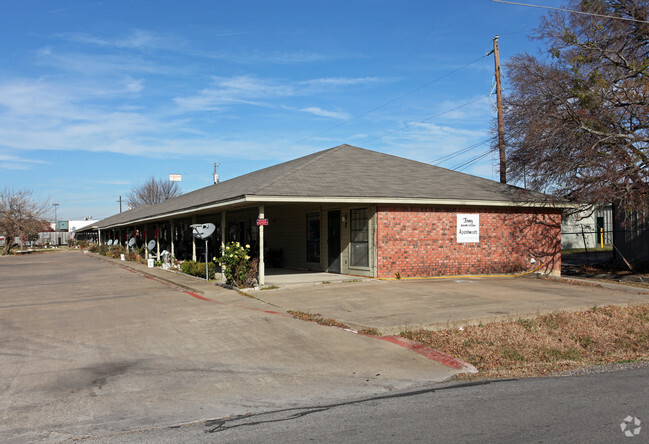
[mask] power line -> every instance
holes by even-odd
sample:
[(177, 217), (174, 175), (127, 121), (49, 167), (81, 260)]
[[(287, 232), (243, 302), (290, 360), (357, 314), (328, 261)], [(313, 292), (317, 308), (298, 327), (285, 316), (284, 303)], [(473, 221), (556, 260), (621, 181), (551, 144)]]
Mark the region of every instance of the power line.
[(452, 168), (451, 169), (455, 171), (462, 171), (470, 166), (479, 160), (489, 155), (492, 151), (491, 149), (489, 150), (477, 155), (470, 159)]
[(486, 143), (490, 142), (495, 139), (493, 138), (486, 139), (464, 148), (455, 151), (432, 161), (427, 163), (434, 165), (445, 162), (463, 154), (465, 154)]
[(581, 11), (572, 10), (563, 8), (546, 6), (540, 5), (529, 4), (499, 0), (491, 0), (492, 2), (496, 2), (505, 4), (523, 6), (554, 10), (592, 16), (604, 18), (607, 18), (649, 24), (649, 21), (630, 18), (615, 16), (593, 13)]

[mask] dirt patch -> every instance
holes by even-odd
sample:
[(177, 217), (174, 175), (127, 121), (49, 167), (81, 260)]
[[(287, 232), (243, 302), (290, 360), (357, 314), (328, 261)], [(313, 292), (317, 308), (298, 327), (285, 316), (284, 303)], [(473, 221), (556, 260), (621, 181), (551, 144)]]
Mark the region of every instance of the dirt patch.
[(630, 307), (606, 306), (575, 313), (556, 313), (529, 319), (438, 331), (412, 330), (402, 332), (401, 336), (416, 341), (473, 364), (480, 372), (476, 374), (459, 376), (465, 379), (540, 376), (589, 366), (632, 361), (649, 360), (649, 304)]
[(316, 313), (309, 313), (300, 311), (288, 310), (287, 313), (297, 319), (313, 322), (317, 323), (321, 325), (330, 326), (346, 329), (349, 329), (349, 326), (332, 318), (323, 318), (320, 314)]
[(649, 286), (649, 275), (647, 267), (635, 267), (631, 271), (623, 261), (616, 260), (612, 251), (607, 252), (598, 251), (589, 253), (579, 252), (562, 255), (562, 265), (561, 272), (562, 276), (570, 277), (571, 276), (611, 282), (620, 283), (631, 285)]

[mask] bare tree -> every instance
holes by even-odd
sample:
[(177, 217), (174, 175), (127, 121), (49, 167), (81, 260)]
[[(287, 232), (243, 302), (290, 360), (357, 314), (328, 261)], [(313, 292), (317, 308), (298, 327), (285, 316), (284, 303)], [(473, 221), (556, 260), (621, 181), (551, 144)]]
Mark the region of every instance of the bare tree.
[(159, 203), (170, 198), (176, 197), (182, 194), (182, 192), (176, 182), (173, 182), (162, 179), (157, 180), (152, 176), (142, 184), (133, 188), (132, 190), (127, 193), (126, 198), (129, 206), (133, 208), (145, 205), (151, 205)]
[(516, 180), (525, 179), (530, 188), (593, 203), (620, 203), (627, 209), (647, 209), (649, 192), (649, 22), (649, 0), (597, 0), (583, 1), (571, 0), (568, 7), (590, 15), (556, 11), (543, 18), (535, 36), (548, 44), (546, 55), (534, 56), (523, 53), (514, 57), (506, 64), (509, 92), (504, 99), (508, 165), (508, 176)]
[(32, 192), (27, 190), (15, 191), (5, 187), (0, 193), (0, 233), (5, 236), (4, 254), (8, 254), (14, 245), (14, 239), (18, 237), (22, 238), (39, 232), (46, 228), (50, 224), (45, 220), (49, 209), (49, 202), (40, 202), (32, 199)]

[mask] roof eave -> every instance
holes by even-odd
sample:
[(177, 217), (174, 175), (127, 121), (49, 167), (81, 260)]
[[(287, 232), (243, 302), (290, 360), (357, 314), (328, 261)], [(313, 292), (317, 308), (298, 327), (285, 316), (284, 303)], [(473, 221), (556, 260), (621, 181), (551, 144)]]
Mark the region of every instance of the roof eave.
[(246, 202), (246, 196), (240, 196), (240, 197), (206, 205), (196, 206), (179, 210), (147, 216), (147, 217), (136, 218), (125, 222), (121, 222), (99, 227), (101, 229), (108, 229), (143, 223), (156, 221), (189, 215), (197, 211), (202, 211), (234, 205)]
[(245, 197), (247, 202), (270, 203), (350, 203), (373, 204), (428, 205), (457, 206), (473, 206), (506, 207), (549, 208), (561, 209), (577, 207), (577, 204), (565, 202), (535, 201), (488, 200), (468, 199), (444, 199), (379, 197), (321, 196), (317, 197), (309, 196), (275, 196), (253, 195)]
[(221, 208), (244, 203), (340, 203), (363, 204), (427, 205), (477, 207), (506, 207), (547, 208), (558, 209), (579, 207), (574, 203), (566, 203), (534, 201), (524, 201), (455, 199), (407, 198), (383, 197), (324, 196), (285, 196), (263, 195), (245, 195), (236, 198), (201, 206), (196, 206), (180, 210), (157, 214), (99, 227), (95, 226), (94, 229), (108, 229), (143, 223), (151, 222), (190, 215), (195, 212)]

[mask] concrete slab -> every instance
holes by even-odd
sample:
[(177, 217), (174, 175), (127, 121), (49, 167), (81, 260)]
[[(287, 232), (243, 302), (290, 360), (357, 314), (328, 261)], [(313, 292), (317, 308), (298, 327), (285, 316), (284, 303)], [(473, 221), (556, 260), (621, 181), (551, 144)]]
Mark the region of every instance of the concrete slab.
[(399, 389), (419, 387), (446, 379), (458, 371), (406, 349), (385, 341), (294, 319), (271, 306), (203, 281), (183, 278), (178, 282), (197, 287), (188, 292), (144, 273), (150, 271), (170, 279), (180, 277), (166, 272), (109, 264), (93, 255), (71, 252), (0, 258), (0, 335), (2, 357), (0, 364), (0, 435), (3, 442), (63, 441), (194, 421), (373, 395)]
[(326, 284), (336, 282), (348, 282), (371, 281), (374, 279), (364, 277), (322, 272), (305, 271), (285, 268), (272, 268), (266, 270), (265, 282), (266, 286), (279, 286), (283, 287), (304, 284)]
[[(415, 328), (439, 329), (531, 317), (561, 310), (574, 311), (587, 309), (597, 305), (617, 304), (622, 305), (649, 303), (649, 289), (573, 277), (548, 279), (533, 275), (521, 277), (459, 277), (385, 281), (338, 274), (297, 271), (289, 269), (271, 269), (278, 289), (258, 290), (243, 290), (248, 294), (282, 310), (294, 310), (320, 314), (325, 317), (334, 318), (356, 329), (375, 328), (385, 335), (397, 334), (403, 330)], [(158, 269), (148, 269), (142, 264), (126, 263), (126, 266), (178, 283), (201, 294), (213, 290), (213, 284), (178, 273), (171, 273)]]
[(513, 320), (561, 310), (578, 310), (591, 308), (595, 305), (649, 303), (649, 290), (640, 288), (565, 279), (549, 280), (532, 277), (502, 278), (455, 278), (447, 279), (353, 282), (323, 285), (306, 285), (252, 292), (256, 296), (281, 308), (320, 314), (325, 317), (334, 318), (354, 328), (374, 327), (384, 334), (396, 334), (406, 329), (419, 328), (441, 329), (504, 320)]

